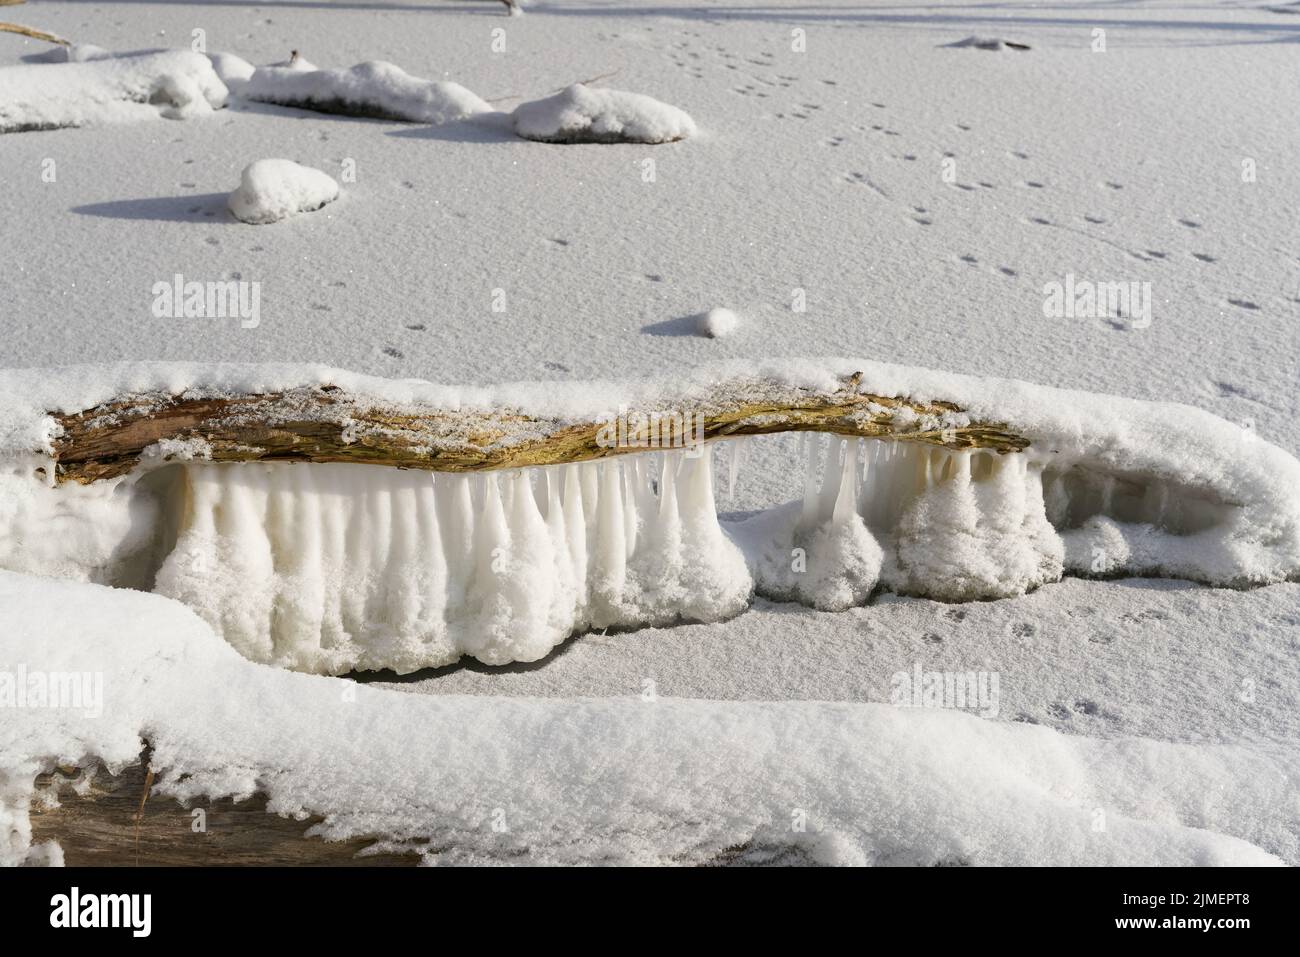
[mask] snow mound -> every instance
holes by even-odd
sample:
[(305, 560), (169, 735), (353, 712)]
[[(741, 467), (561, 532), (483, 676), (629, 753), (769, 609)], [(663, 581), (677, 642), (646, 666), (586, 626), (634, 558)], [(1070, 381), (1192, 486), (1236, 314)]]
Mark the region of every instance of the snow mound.
[(426, 80), (412, 76), (393, 64), (382, 61), (361, 63), (348, 69), (325, 70), (305, 69), (301, 60), (286, 66), (258, 67), (240, 93), (245, 99), (330, 113), (440, 125), (491, 110), (490, 106), (476, 95), (454, 82)]
[(28, 131), (157, 118), (185, 118), (209, 113), (225, 104), (228, 92), (205, 55), (186, 51), (165, 52), (55, 64), (28, 65), (0, 68), (0, 133)]
[(231, 93), (238, 95), (256, 69), (251, 63), (234, 54), (217, 52), (207, 54), (215, 72)]
[(240, 187), (230, 195), (228, 202), (231, 212), (241, 221), (251, 224), (270, 224), (302, 212), (314, 211), (338, 198), (340, 191), (338, 183), (325, 172), (285, 159), (262, 159), (251, 164), (242, 171)]
[(700, 335), (710, 338), (724, 338), (735, 332), (739, 328), (740, 320), (736, 313), (728, 309), (720, 307), (715, 308), (700, 316), (698, 328)]
[[(0, 863), (58, 859), (57, 847), (32, 847), (29, 813), (35, 776), (60, 764), (123, 766), (136, 761), (147, 733), (157, 796), (191, 801), (267, 793), (271, 813), (325, 818), (313, 831), (328, 839), (369, 837), (435, 862), (688, 864), (726, 861), (841, 864), (1274, 865), (1300, 857), (1293, 808), (1300, 755), (1289, 742), (1182, 746), (1133, 737), (1099, 740), (942, 709), (878, 704), (720, 702), (654, 697), (567, 700), (411, 694), (261, 667), (243, 660), (182, 605), (151, 595), (0, 572), (0, 676), (22, 681), (27, 707), (7, 707), (0, 728)], [(82, 702), (39, 707), (34, 688), (87, 690)]]
[(525, 139), (555, 143), (639, 143), (656, 144), (680, 140), (697, 132), (694, 121), (682, 110), (644, 95), (614, 90), (588, 88), (582, 84), (574, 84), (559, 94), (539, 100), (520, 104), (512, 113), (515, 132)]

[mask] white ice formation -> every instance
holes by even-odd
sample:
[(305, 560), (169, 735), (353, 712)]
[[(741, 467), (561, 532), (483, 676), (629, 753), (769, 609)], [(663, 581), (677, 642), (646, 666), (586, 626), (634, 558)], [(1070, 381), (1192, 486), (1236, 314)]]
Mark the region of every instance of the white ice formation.
[(249, 658), (309, 671), (393, 668), (402, 672), (453, 661), (466, 653), (490, 664), (537, 660), (577, 630), (724, 619), (745, 609), (753, 589), (743, 555), (721, 530), (715, 515), (708, 450), (702, 455), (666, 454), (656, 462), (635, 458), (478, 476), (427, 473), (357, 465), (183, 465), (184, 506), (176, 542), (157, 575), (154, 591), (184, 601)]

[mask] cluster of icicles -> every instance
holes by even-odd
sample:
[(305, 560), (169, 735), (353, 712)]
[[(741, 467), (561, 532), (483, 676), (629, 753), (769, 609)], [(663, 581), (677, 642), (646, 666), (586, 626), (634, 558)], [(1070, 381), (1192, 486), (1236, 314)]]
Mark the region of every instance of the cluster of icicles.
[[(743, 611), (755, 593), (833, 610), (862, 603), (877, 586), (951, 600), (1012, 595), (1061, 576), (1063, 546), (1044, 515), (1041, 473), (1022, 455), (955, 452), (904, 443), (833, 439), (820, 466), (819, 441), (809, 441), (805, 498), (723, 527), (716, 516), (710, 447), (613, 457), (597, 462), (466, 476), (354, 465), (185, 464), (185, 504), (175, 545), (157, 573), (154, 591), (187, 603), (249, 659), (326, 674), (385, 667), (402, 672), (448, 663), (466, 654), (490, 664), (537, 660), (576, 631), (722, 620)], [(738, 458), (732, 447), (732, 483)]]

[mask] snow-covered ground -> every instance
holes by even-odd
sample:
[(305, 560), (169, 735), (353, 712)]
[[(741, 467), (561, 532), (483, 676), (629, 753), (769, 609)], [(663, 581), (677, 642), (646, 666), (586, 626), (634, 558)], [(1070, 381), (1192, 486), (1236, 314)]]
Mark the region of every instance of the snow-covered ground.
[[(32, 0), (5, 18), (116, 52), (205, 45), (256, 64), (284, 63), (293, 50), (323, 70), (382, 60), (502, 111), (435, 126), (328, 115), (239, 99), (210, 114), (0, 136), (1, 366), (14, 368), (125, 360), (322, 363), (370, 375), (472, 385), (520, 380), (653, 379), (726, 358), (757, 363), (808, 355), (852, 356), (1196, 406), (1300, 453), (1300, 133), (1284, 93), (1298, 87), (1300, 20), (1255, 3), (832, 3), (536, 2), (512, 19), (496, 3), (102, 4)], [(699, 860), (743, 844), (755, 854), (829, 861), (1078, 863), (1281, 859), (1297, 865), (1300, 587), (1293, 581), (1242, 592), (1162, 580), (1066, 581), (1018, 598), (954, 605), (891, 596), (834, 614), (761, 600), (730, 622), (583, 635), (530, 665), (458, 664), (361, 689), (380, 719), (349, 723), (348, 755), (411, 760), (396, 749), (364, 750), (388, 728), (422, 727), (418, 761), (446, 793), (405, 820), (375, 811), (379, 796), (311, 775), (329, 762), (327, 732), (295, 751), (236, 721), (233, 743), (208, 742), (171, 704), (128, 700), (101, 736), (9, 734), (0, 806), (23, 801), (22, 770), (55, 758), (133, 759), (132, 736), (153, 728), (179, 773), (196, 760), (219, 791), (261, 762), (284, 768), (283, 806), (336, 815), (340, 832), (444, 841), (429, 821), (454, 819), (451, 859), (507, 857), (528, 846), (539, 860)], [(550, 145), (517, 138), (505, 113), (579, 83), (646, 95), (689, 114), (696, 132), (672, 144)], [(81, 586), (60, 607), (144, 616), (176, 630), (181, 659), (207, 661), (252, 701), (302, 693), (304, 714), (327, 715), (337, 679), (284, 676), (206, 646), (220, 640), (178, 605)], [(263, 228), (236, 221), (226, 203), (244, 168), (266, 157), (285, 157), (339, 181), (342, 200)], [(645, 791), (676, 745), (705, 740), (721, 774), (774, 773), (787, 749), (824, 748), (761, 791), (721, 792), (691, 808), (702, 830), (686, 834), (673, 793)], [(785, 436), (751, 443), (734, 501), (718, 480), (720, 511), (742, 515), (804, 494), (796, 439)], [(174, 278), (258, 283), (258, 318), (159, 318), (154, 287)], [(997, 703), (982, 717), (885, 707), (916, 673), (997, 675)], [(1092, 283), (1139, 284), (1127, 317), (1052, 316), (1052, 289)], [(5, 576), (0, 667), (42, 667), (15, 628), (37, 585)], [(506, 781), (537, 757), (554, 753), (541, 778), (551, 790), (482, 800), (484, 777)], [(822, 801), (817, 840), (773, 838), (808, 801)], [(50, 44), (0, 32), (0, 66), (47, 55)], [(493, 832), (492, 812), (513, 802), (540, 808), (533, 825)], [(441, 766), (438, 750), (458, 708), (475, 730)], [(704, 795), (703, 762), (680, 764), (674, 784)], [(725, 336), (699, 333), (714, 308), (741, 317)], [(177, 688), (207, 676), (199, 666), (167, 672)], [(101, 662), (129, 683), (139, 661)], [(575, 753), (584, 735), (606, 746), (595, 758)], [(1030, 47), (959, 45), (972, 35)], [(897, 774), (864, 771), (883, 755)], [(1095, 832), (1097, 807), (1116, 830)]]

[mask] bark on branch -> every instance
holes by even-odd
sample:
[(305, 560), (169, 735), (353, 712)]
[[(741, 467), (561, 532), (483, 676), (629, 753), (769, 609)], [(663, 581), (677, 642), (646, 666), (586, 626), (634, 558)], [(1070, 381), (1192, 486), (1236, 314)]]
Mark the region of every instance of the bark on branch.
[[(51, 413), (63, 430), (55, 441), (56, 481), (86, 483), (127, 474), (146, 456), (195, 455), (217, 462), (285, 461), (365, 463), (436, 471), (463, 472), (569, 463), (735, 436), (801, 431), (916, 442), (953, 449), (986, 449), (1004, 453), (1024, 450), (1030, 442), (1001, 423), (968, 420), (953, 403), (916, 401), (858, 392), (858, 375), (846, 378), (835, 391), (818, 391), (757, 381), (726, 383), (708, 395), (692, 395), (652, 408), (619, 410), (624, 432), (614, 435), (611, 418), (579, 421), (542, 417), (511, 409), (398, 408), (330, 386), (240, 396), (134, 395), (71, 415)], [(689, 431), (670, 442), (671, 428), (684, 419)]]

